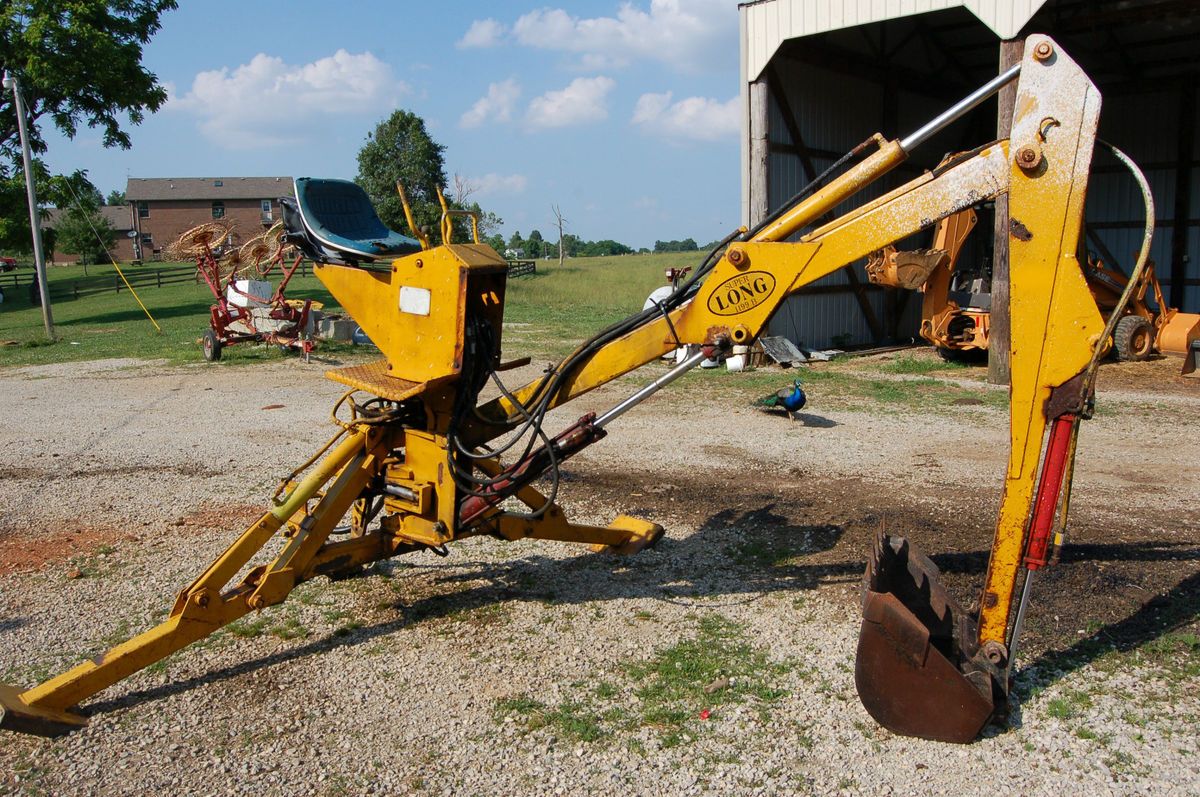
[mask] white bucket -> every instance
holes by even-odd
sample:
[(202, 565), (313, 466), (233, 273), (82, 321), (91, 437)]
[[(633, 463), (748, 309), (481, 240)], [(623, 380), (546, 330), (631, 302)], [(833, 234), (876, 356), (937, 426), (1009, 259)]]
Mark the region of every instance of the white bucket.
[(738, 372), (743, 371), (749, 366), (750, 356), (750, 347), (742, 345), (736, 345), (732, 347), (731, 356), (726, 359), (726, 366), (728, 371), (733, 372)]

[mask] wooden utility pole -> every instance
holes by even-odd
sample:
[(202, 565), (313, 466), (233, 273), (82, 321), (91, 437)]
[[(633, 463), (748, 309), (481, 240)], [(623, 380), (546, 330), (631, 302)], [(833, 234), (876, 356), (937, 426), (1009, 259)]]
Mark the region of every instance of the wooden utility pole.
[(768, 138), (769, 77), (764, 74), (760, 79), (750, 84), (749, 155), (750, 180), (749, 185), (749, 223), (752, 228), (766, 218), (769, 212), (768, 179)]
[(564, 265), (564, 226), (566, 222), (561, 212), (560, 208), (556, 205), (552, 205), (552, 210), (556, 218), (556, 222), (558, 229), (559, 237), (558, 242), (559, 266)]
[(14, 107), (17, 114), (18, 128), (26, 186), (32, 237), (32, 246), (37, 286), (37, 297), (41, 306), (46, 336), (50, 340), (54, 340), (54, 329), (42, 242), (41, 223), (31, 162), (31, 150), (27, 133), (26, 110), (17, 79), (5, 71), (3, 78), (3, 88), (13, 91)]
[[(1011, 343), (1009, 305), (1009, 215), (1008, 196), (1006, 192), (995, 199), (994, 245), (991, 290), (990, 327), (988, 337), (988, 381), (993, 384), (1009, 384)], [(1017, 86), (1014, 80), (1001, 89), (998, 94), (997, 138), (1006, 139), (1010, 136)], [(999, 51), (999, 73), (1020, 63), (1024, 47), (1024, 39), (1001, 41)]]

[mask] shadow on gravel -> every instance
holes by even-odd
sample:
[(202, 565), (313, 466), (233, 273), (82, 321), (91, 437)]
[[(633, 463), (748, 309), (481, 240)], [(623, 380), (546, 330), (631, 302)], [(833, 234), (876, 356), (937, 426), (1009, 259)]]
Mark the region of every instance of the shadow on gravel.
[[(1117, 622), (1104, 626), (1095, 633), (1062, 650), (1049, 650), (1022, 668), (1035, 672), (1036, 677), (1028, 688), (1045, 685), (1110, 653), (1128, 653), (1153, 643), (1174, 632), (1193, 626), (1200, 618), (1200, 571), (1186, 577), (1164, 594), (1156, 595), (1145, 602), (1136, 612)], [(1189, 558), (1199, 558), (1193, 548)]]
[(0, 633), (17, 629), (27, 624), (27, 620), (23, 618), (0, 618)]
[[(865, 567), (862, 559), (845, 560), (845, 554), (857, 552), (869, 537), (863, 522), (815, 525), (796, 523), (777, 513), (774, 502), (753, 508), (725, 509), (710, 516), (695, 533), (681, 540), (665, 539), (654, 548), (628, 559), (593, 553), (567, 559), (534, 555), (502, 562), (382, 563), (375, 570), (403, 579), (415, 579), (413, 590), (422, 594), (396, 603), (397, 617), (341, 635), (335, 634), (179, 681), (132, 692), (122, 697), (90, 704), (83, 713), (100, 713), (161, 698), (337, 648), (357, 646), (408, 627), (452, 617), (469, 622), (469, 612), (512, 600), (537, 601), (559, 606), (626, 598), (674, 602), (725, 597), (742, 604), (773, 593), (857, 584)], [(1028, 697), (1030, 690), (1053, 682), (1110, 651), (1130, 651), (1200, 618), (1200, 576), (1197, 572), (1177, 584), (1169, 593), (1150, 599), (1138, 611), (1061, 651), (1045, 651), (1021, 671), (1037, 673), (1034, 682), (1018, 677), (1016, 703)], [(1088, 593), (1078, 591), (1081, 578), (1099, 588), (1086, 562), (1183, 562), (1200, 560), (1200, 549), (1192, 543), (1148, 542), (1124, 544), (1084, 544), (1071, 546), (1063, 556), (1063, 566), (1051, 569), (1035, 589), (1034, 609), (1064, 588), (1073, 590), (1075, 602)], [(987, 564), (987, 551), (932, 553), (931, 560), (961, 591), (968, 576), (977, 584)], [(1014, 725), (1020, 722), (1019, 705), (1014, 707)], [(701, 608), (721, 608), (708, 599)]]

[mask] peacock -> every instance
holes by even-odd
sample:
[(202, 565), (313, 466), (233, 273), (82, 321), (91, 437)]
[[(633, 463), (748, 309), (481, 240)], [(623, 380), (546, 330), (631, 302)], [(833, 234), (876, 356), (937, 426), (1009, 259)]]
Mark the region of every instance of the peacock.
[(791, 420), (795, 420), (797, 412), (805, 406), (807, 398), (799, 379), (795, 379), (792, 386), (783, 388), (770, 395), (759, 399), (755, 402), (755, 406), (772, 407), (779, 407), (784, 409)]

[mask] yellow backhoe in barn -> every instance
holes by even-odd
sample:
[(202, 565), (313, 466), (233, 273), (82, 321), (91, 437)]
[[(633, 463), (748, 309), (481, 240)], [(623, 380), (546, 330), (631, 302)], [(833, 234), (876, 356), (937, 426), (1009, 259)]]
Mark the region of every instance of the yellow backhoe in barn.
[[(699, 363), (753, 341), (785, 297), (853, 261), (976, 204), (1007, 192), (1011, 210), (1011, 450), (990, 561), (976, 608), (965, 610), (940, 588), (935, 567), (899, 536), (880, 536), (866, 568), (856, 682), (866, 708), (880, 723), (899, 733), (958, 742), (972, 741), (988, 722), (1006, 716), (1012, 661), (1033, 572), (1047, 562), (1065, 519), (1078, 425), (1091, 414), (1095, 372), (1110, 335), (1074, 257), (1101, 99), (1086, 75), (1049, 37), (1029, 36), (1023, 61), (901, 140), (874, 136), (849, 155), (858, 159), (842, 173), (802, 193), (754, 228), (733, 232), (663, 301), (601, 330), (539, 378), (514, 391), (503, 387), (502, 331), (506, 262), (485, 244), (452, 242), (453, 212), (444, 213), (439, 246), (385, 229), (359, 187), (342, 181), (297, 179), (295, 203), (286, 210), (289, 240), (317, 262), (316, 274), (382, 351), (378, 362), (329, 371), (326, 376), (351, 388), (335, 408), (336, 435), (280, 486), (272, 506), (179, 594), (165, 622), (37, 686), (0, 686), (3, 728), (45, 734), (64, 732), (87, 722), (80, 706), (95, 693), (245, 615), (281, 603), (298, 584), (319, 576), (345, 574), (377, 560), (444, 546), (473, 535), (570, 541), (617, 553), (634, 553), (661, 536), (660, 525), (622, 515), (606, 528), (573, 523), (556, 500), (560, 464), (601, 437), (620, 416)], [(1011, 138), (983, 145), (832, 221), (818, 223), (829, 211), (903, 162), (914, 148), (1012, 81), (1018, 81)], [(544, 427), (547, 411), (690, 343), (701, 350), (603, 413), (586, 415), (556, 435)], [(277, 537), (278, 554), (257, 566), (251, 559)], [(489, 380), (500, 388), (495, 400), (478, 400)], [(548, 475), (547, 495), (534, 485)]]
[[(938, 221), (930, 249), (902, 251), (890, 246), (871, 254), (866, 267), (869, 282), (881, 286), (923, 291), (923, 302), (920, 335), (947, 358), (988, 351), (990, 335), (990, 296), (985, 306), (974, 304), (980, 295), (960, 290), (957, 301), (951, 288), (962, 247), (978, 220), (974, 210), (967, 209)], [(1192, 354), (1195, 342), (1200, 341), (1200, 314), (1185, 313), (1168, 305), (1152, 261), (1133, 279), (1089, 253), (1083, 268), (1088, 287), (1103, 317), (1117, 316), (1111, 339), (1112, 351), (1119, 360), (1142, 361), (1156, 354), (1184, 357), (1183, 375), (1191, 374), (1196, 369)], [(1148, 292), (1153, 298), (1153, 304), (1147, 301)]]

